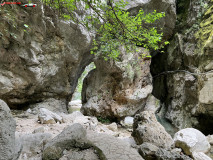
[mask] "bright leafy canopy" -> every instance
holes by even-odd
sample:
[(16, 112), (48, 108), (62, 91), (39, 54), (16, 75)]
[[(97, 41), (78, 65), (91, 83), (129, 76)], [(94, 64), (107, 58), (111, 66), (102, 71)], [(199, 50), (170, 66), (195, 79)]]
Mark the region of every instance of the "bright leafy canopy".
[(121, 0), (115, 0), (117, 1), (109, 0), (44, 0), (45, 4), (50, 6), (54, 8), (58, 11), (60, 18), (66, 19), (66, 20), (70, 19), (76, 23), (82, 25), (87, 28), (91, 32), (96, 32), (97, 37), (93, 44), (94, 47), (91, 52), (93, 54), (101, 53), (107, 61), (107, 58), (118, 59), (120, 52), (119, 47), (124, 45), (126, 52), (135, 51), (137, 47), (143, 47), (147, 49), (147, 50), (152, 49), (156, 50), (160, 49), (163, 45), (159, 45), (163, 35), (162, 33), (158, 33), (156, 27), (148, 27), (153, 23), (161, 18), (165, 16), (165, 13), (158, 13), (155, 11), (151, 13), (145, 15), (143, 10), (139, 10), (138, 15), (131, 15), (125, 8), (128, 3)]

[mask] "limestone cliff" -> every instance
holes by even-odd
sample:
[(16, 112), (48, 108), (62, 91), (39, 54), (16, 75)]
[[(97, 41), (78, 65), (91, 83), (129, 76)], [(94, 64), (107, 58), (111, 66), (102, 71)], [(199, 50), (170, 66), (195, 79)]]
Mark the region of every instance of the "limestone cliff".
[(177, 1), (177, 21), (174, 35), (170, 42), (165, 54), (154, 57), (152, 63), (152, 73), (154, 77), (154, 89), (153, 94), (161, 100), (165, 107), (162, 111), (164, 110), (165, 116), (168, 119), (178, 128), (195, 127), (202, 130), (205, 134), (212, 133), (212, 129), (213, 117), (212, 93), (213, 89), (212, 71), (213, 67), (212, 62), (213, 59), (212, 54), (213, 49), (212, 34), (212, 7), (213, 1), (200, 1), (196, 0), (194, 1)]
[[(66, 103), (70, 100), (71, 96), (74, 91), (77, 84), (77, 81), (84, 69), (92, 60), (92, 55), (90, 55), (90, 47), (92, 38), (84, 28), (79, 25), (75, 24), (71, 21), (67, 21), (59, 20), (56, 13), (49, 8), (42, 5), (40, 1), (32, 1), (38, 5), (34, 8), (27, 7), (22, 7), (18, 5), (5, 5), (0, 8), (0, 29), (1, 27), (0, 36), (0, 98), (6, 101), (10, 107), (15, 107), (20, 108), (29, 104), (45, 101), (50, 101), (52, 104), (55, 101), (60, 101), (60, 106), (57, 108), (66, 108)], [(52, 98), (51, 101), (47, 99)], [(23, 0), (22, 2), (27, 2)]]

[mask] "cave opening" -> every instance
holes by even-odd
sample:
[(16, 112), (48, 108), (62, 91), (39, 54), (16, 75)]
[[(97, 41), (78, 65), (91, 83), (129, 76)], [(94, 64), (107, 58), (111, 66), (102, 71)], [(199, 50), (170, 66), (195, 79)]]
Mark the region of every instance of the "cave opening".
[(78, 82), (74, 92), (68, 106), (68, 112), (71, 113), (75, 111), (80, 111), (80, 109), (82, 105), (82, 96), (83, 82), (86, 77), (89, 73), (91, 71), (95, 69), (96, 67), (94, 63), (95, 62), (91, 62), (90, 64), (86, 66), (80, 77), (78, 78)]

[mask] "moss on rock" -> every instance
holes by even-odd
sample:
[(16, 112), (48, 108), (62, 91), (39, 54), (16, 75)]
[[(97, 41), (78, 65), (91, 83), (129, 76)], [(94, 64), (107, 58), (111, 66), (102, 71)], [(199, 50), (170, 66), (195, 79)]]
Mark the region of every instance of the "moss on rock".
[(195, 36), (198, 40), (198, 46), (201, 50), (202, 55), (203, 54), (205, 49), (210, 47), (212, 46), (213, 48), (213, 4), (206, 12), (204, 15), (204, 20), (200, 23), (200, 27), (201, 27), (199, 31), (195, 34)]

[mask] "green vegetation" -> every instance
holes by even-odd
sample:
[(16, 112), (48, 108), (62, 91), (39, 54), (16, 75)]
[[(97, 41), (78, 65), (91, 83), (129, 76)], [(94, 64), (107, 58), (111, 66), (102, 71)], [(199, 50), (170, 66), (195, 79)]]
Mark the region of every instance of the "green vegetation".
[(200, 29), (198, 31), (195, 35), (198, 40), (198, 46), (201, 50), (201, 53), (203, 53), (205, 47), (207, 47), (211, 44), (213, 40), (212, 41), (213, 31), (213, 4), (205, 13), (203, 17), (204, 17), (202, 22), (200, 24)]
[(98, 121), (102, 123), (107, 123), (108, 125), (111, 121), (109, 119), (100, 117), (97, 117)]
[(91, 64), (87, 66), (81, 76), (78, 80), (78, 84), (75, 91), (74, 95), (72, 99), (73, 100), (81, 99), (81, 94), (83, 83), (84, 78), (85, 78), (90, 71), (96, 68), (95, 64), (92, 62)]
[(23, 31), (28, 34), (30, 30), (30, 26), (26, 24), (23, 24), (23, 20), (18, 19), (19, 11), (17, 8), (12, 8), (8, 5), (3, 6), (5, 7), (0, 7), (0, 22), (1, 20), (0, 26), (1, 30), (0, 34), (0, 38), (4, 40), (5, 39), (13, 38), (11, 39), (16, 40), (18, 40), (20, 37), (20, 33)]
[(158, 13), (154, 10), (153, 13), (146, 14), (140, 9), (137, 15), (131, 15), (125, 8), (127, 3), (122, 0), (115, 2), (111, 0), (104, 1), (100, 0), (82, 0), (84, 1), (76, 0), (43, 0), (45, 4), (56, 9), (60, 18), (67, 20), (71, 19), (73, 21), (85, 27), (92, 33), (96, 32), (97, 38), (93, 42), (93, 48), (91, 51), (92, 54), (102, 55), (106, 60), (110, 58), (118, 60), (120, 52), (120, 47), (123, 46), (126, 52), (130, 52), (137, 51), (137, 47), (143, 47), (150, 51), (150, 49), (159, 50), (165, 44), (169, 42), (162, 43), (158, 43), (162, 40), (163, 33), (158, 33), (157, 28), (150, 25), (151, 24), (165, 16), (165, 13)]

